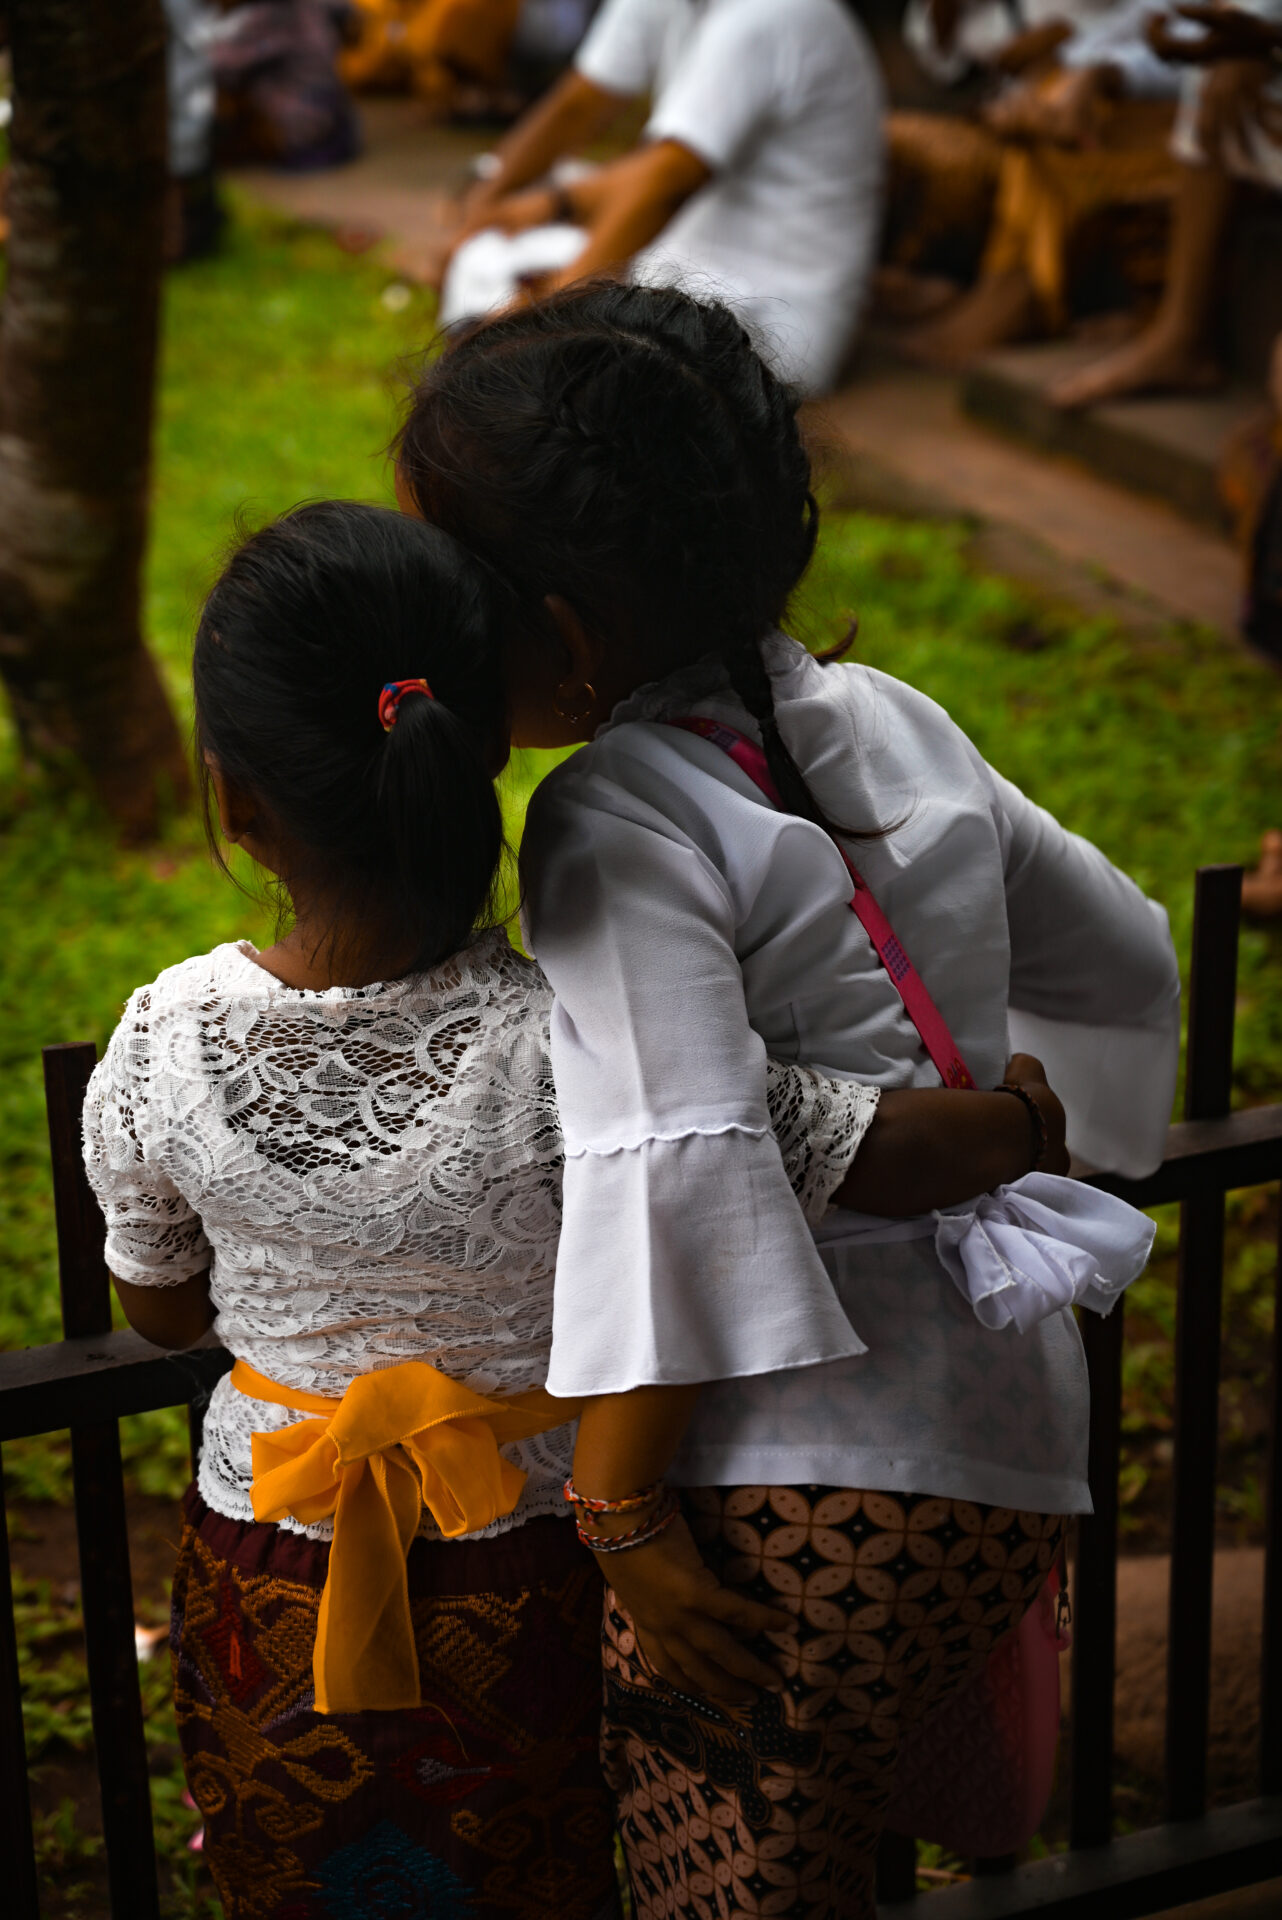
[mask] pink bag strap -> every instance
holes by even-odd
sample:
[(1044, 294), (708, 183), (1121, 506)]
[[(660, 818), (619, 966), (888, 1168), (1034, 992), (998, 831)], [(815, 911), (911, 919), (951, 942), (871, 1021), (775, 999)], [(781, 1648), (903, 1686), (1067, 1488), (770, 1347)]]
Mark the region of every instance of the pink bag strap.
[[(843, 848), (834, 840), (854, 884), (854, 893), (848, 905), (864, 927), (928, 1053), (949, 1088), (974, 1088), (975, 1083), (943, 1018), (868, 885)], [(738, 731), (700, 715), (672, 719), (666, 723), (697, 735), (723, 750), (776, 807), (783, 805), (762, 749)]]

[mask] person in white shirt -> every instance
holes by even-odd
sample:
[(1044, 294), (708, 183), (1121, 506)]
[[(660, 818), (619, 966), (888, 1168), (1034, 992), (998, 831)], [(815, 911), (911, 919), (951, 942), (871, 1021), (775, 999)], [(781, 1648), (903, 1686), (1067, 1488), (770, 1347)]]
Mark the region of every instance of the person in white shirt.
[[(496, 169), (468, 196), (443, 280), (441, 318), (447, 325), (494, 310), (528, 288), (544, 293), (578, 278), (625, 270), (640, 281), (682, 285), (725, 300), (751, 327), (780, 375), (811, 393), (832, 385), (851, 341), (875, 258), (882, 208), (884, 99), (875, 57), (860, 24), (841, 0), (606, 0), (568, 73), (499, 146)], [(625, 156), (596, 170), (557, 168), (615, 121), (627, 102), (648, 94), (652, 106), (640, 140)]]
[[(605, 1634), (607, 1752), (638, 1916), (696, 1914), (713, 1886), (723, 1917), (785, 1910), (871, 1920), (876, 1843), (901, 1733), (979, 1667), (1040, 1591), (1072, 1513), (1087, 1511), (1087, 1376), (1070, 1300), (1104, 1309), (1142, 1265), (1152, 1232), (1130, 1208), (1106, 1222), (1092, 1191), (1036, 1173), (1001, 1193), (893, 1224), (879, 1199), (803, 1234), (765, 1124), (763, 1068), (767, 1052), (887, 1087), (993, 1085), (1015, 1031), (1038, 1036), (1064, 1081), (1072, 1144), (1095, 1163), (1139, 1173), (1161, 1159), (1178, 1055), (1179, 983), (1165, 914), (1104, 858), (1005, 782), (934, 702), (885, 674), (821, 665), (777, 627), (814, 548), (817, 514), (795, 408), (730, 312), (670, 290), (598, 284), (494, 321), (453, 346), (423, 375), (398, 442), (400, 495), (505, 572), (529, 610), (528, 644), (509, 657), (508, 706), (516, 739), (545, 746), (588, 740), (534, 795), (523, 853), (528, 938), (556, 993), (550, 1040), (567, 1153), (548, 1389), (585, 1394), (571, 1490), (613, 1583)], [(711, 1634), (701, 1597), (714, 1579), (777, 1612), (770, 1644), (735, 1655)]]
[[(84, 1121), (87, 1173), (107, 1219), (106, 1257), (128, 1319), (151, 1341), (187, 1347), (212, 1326), (237, 1363), (213, 1391), (175, 1579), (175, 1702), (184, 1761), (227, 1920), (273, 1920), (296, 1909), (300, 1880), (341, 1892), (368, 1875), (523, 1920), (542, 1920), (552, 1884), (560, 1914), (593, 1920), (617, 1913), (610, 1800), (598, 1767), (600, 1576), (570, 1528), (562, 1487), (571, 1464), (574, 1404), (545, 1395), (564, 1156), (549, 1059), (550, 987), (494, 921), (502, 825), (492, 777), (507, 755), (500, 650), (511, 642), (512, 596), (438, 531), (389, 511), (329, 501), (304, 508), (252, 537), (233, 557), (205, 607), (193, 658), (198, 733), (222, 833), (281, 881), (293, 924), (265, 953), (241, 941), (180, 962), (134, 993), (90, 1083)], [(908, 1210), (1017, 1175), (1028, 1162), (1027, 1116), (1011, 1098), (895, 1093), (781, 1064), (770, 1069), (772, 1135), (798, 1222), (822, 1220), (833, 1197), (873, 1193)], [(1034, 1061), (1011, 1063), (1062, 1152), (1062, 1114)], [(729, 1595), (723, 1603), (749, 1628), (770, 1615)], [(486, 1837), (498, 1825), (510, 1836), (496, 1859)]]

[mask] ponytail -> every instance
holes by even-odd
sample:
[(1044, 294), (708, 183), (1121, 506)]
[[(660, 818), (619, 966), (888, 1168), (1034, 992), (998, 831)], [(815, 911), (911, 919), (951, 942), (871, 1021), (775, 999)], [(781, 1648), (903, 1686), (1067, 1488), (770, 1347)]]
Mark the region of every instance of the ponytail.
[[(332, 911), (335, 945), (363, 926), (428, 969), (460, 949), (476, 929), (495, 923), (504, 830), (493, 778), (508, 755), (501, 661), (515, 603), (491, 571), (436, 528), (384, 508), (322, 501), (296, 509), (241, 543), (207, 600), (197, 632), (193, 668), (201, 773), (208, 758), (262, 812), (264, 837), (287, 892), (303, 890)], [(404, 693), (385, 728), (383, 688), (404, 675), (418, 676), (433, 691)]]
[(423, 944), (424, 965), (459, 948), (474, 925), (493, 911), (492, 893), (504, 844), (501, 808), (481, 742), (474, 730), (439, 699), (420, 696), (407, 699), (385, 738), (374, 778), (374, 803), (378, 828), (387, 851), (387, 867), (397, 923), (411, 928), (428, 900), (427, 868), (432, 868), (431, 897), (438, 937)]

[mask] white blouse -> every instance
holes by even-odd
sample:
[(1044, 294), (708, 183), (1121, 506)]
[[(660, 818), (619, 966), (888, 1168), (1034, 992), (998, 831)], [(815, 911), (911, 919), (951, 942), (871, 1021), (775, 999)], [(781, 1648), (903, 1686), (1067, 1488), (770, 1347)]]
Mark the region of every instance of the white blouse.
[[(886, 1087), (938, 1085), (938, 1076), (855, 914), (843, 859), (821, 828), (775, 809), (727, 755), (704, 738), (658, 723), (675, 714), (702, 713), (760, 738), (714, 658), (626, 701), (592, 744), (555, 771), (533, 798), (524, 847), (529, 942), (553, 985), (552, 1056), (567, 1156), (549, 1388), (561, 1394), (623, 1390), (645, 1382), (709, 1381), (674, 1474), (686, 1483), (809, 1482), (935, 1493), (1047, 1511), (1086, 1510), (1087, 1387), (1081, 1344), (1070, 1312), (989, 1332), (962, 1298), (935, 1246), (936, 1220), (891, 1224), (831, 1213), (815, 1240), (799, 1215), (768, 1128), (764, 1096), (766, 1053)], [(824, 668), (780, 634), (766, 648), (781, 732), (828, 814), (873, 837), (847, 843), (982, 1086), (998, 1083), (1012, 1045), (1037, 1051), (1068, 1108), (1070, 1143), (1094, 1163), (1136, 1174), (1160, 1161), (1178, 1054), (1179, 980), (1164, 913), (1088, 843), (1068, 833), (993, 770), (935, 702), (885, 675), (854, 666)]]
[[(339, 1397), (357, 1374), (422, 1358), (481, 1393), (505, 1394), (545, 1383), (551, 1341), (553, 1275), (561, 1212), (562, 1145), (548, 1052), (550, 990), (537, 968), (494, 932), (432, 972), (356, 989), (290, 990), (258, 964), (248, 943), (223, 946), (171, 968), (134, 994), (91, 1081), (84, 1113), (85, 1166), (107, 1220), (107, 1266), (130, 1285), (171, 1286), (209, 1269), (217, 1338), (235, 1355), (283, 1386)], [(820, 1220), (874, 1113), (878, 1090), (772, 1067), (770, 1108), (783, 1155), (806, 1216)], [(252, 1520), (250, 1436), (307, 1416), (245, 1396), (223, 1378), (211, 1396), (197, 1481), (204, 1501), (229, 1518)], [(569, 1424), (504, 1451), (529, 1474), (518, 1508), (487, 1534), (540, 1514), (567, 1512), (560, 1490), (570, 1465), (574, 1428)], [(304, 1528), (287, 1519), (285, 1527), (327, 1539), (330, 1523)]]

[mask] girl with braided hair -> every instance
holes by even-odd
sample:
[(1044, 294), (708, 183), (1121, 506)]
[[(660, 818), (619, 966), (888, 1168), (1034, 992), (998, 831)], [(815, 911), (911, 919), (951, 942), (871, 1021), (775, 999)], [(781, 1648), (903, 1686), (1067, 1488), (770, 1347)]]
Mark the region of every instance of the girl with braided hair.
[(818, 663), (780, 628), (814, 547), (818, 516), (792, 394), (769, 373), (731, 313), (673, 292), (601, 283), (509, 315), (453, 344), (420, 381), (398, 443), (400, 497), (507, 576), (528, 614), (506, 658), (508, 726), (520, 745), (590, 743), (547, 778), (531, 805), (523, 854), (528, 939), (555, 992), (550, 1043), (567, 1154), (548, 1390), (585, 1399), (568, 1493), (607, 1575), (605, 1749), (639, 1914), (872, 1916), (874, 1855), (902, 1733), (978, 1669), (1039, 1593), (1073, 1513), (1086, 1511), (1087, 1378), (1071, 1304), (1105, 1309), (1142, 1266), (1152, 1233), (1129, 1209), (1044, 1172), (1041, 1085), (1013, 1085), (1029, 1124), (1022, 1179), (982, 1196), (884, 1154), (894, 1129), (869, 1129), (839, 1204), (811, 1232), (787, 1186), (762, 1102), (766, 1053), (938, 1104), (959, 1128), (1003, 1074), (1012, 1031), (1050, 1058), (1079, 1154), (1131, 1174), (1159, 1161), (1176, 1071), (1179, 983), (1163, 910), (999, 776), (936, 704), (884, 673)]

